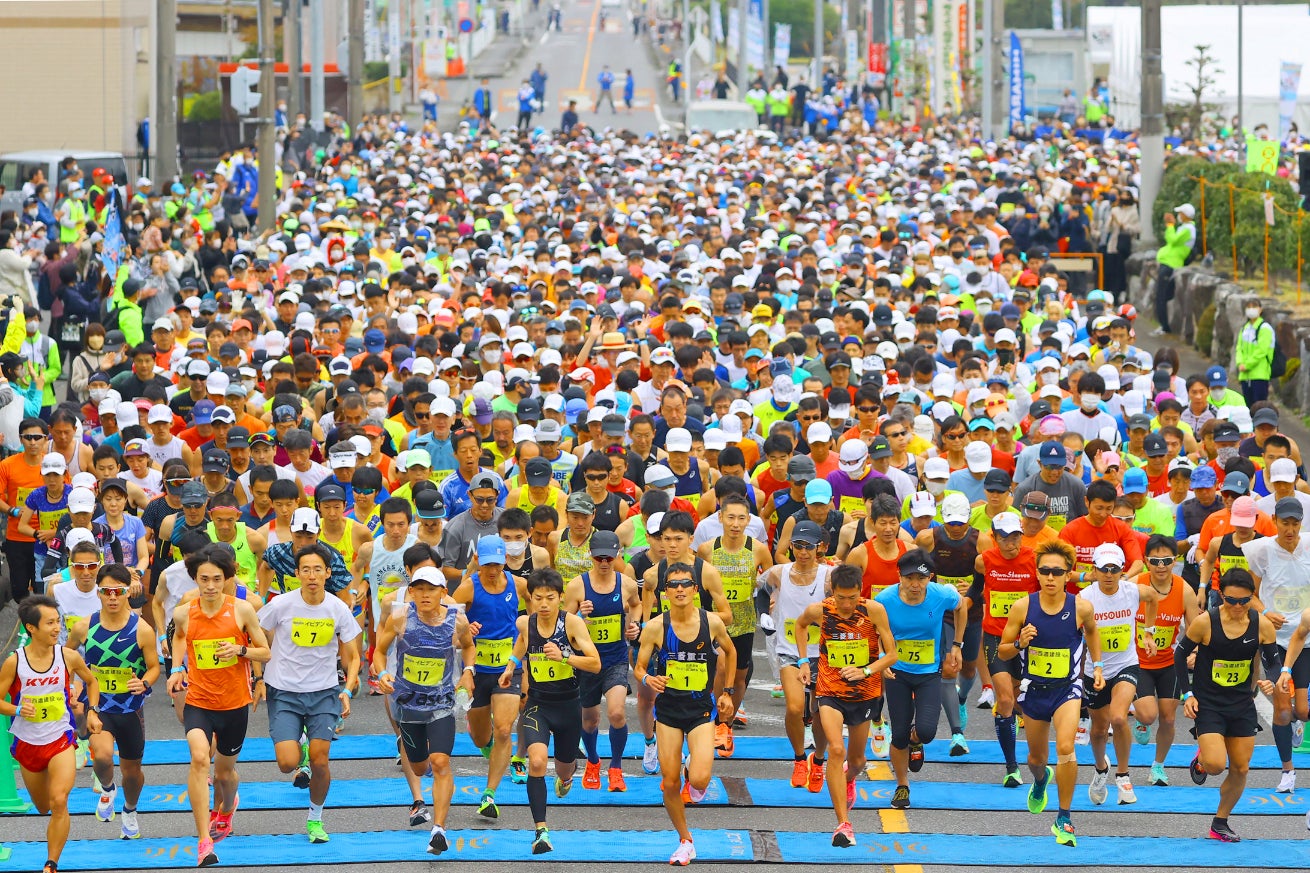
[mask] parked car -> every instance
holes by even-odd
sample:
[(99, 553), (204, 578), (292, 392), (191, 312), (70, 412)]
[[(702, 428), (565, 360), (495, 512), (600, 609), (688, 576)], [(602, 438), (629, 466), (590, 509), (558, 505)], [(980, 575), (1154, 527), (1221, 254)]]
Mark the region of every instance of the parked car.
[(103, 168), (112, 175), (120, 192), (126, 199), (128, 184), (136, 180), (129, 179), (126, 160), (120, 152), (85, 151), (44, 150), (11, 153), (0, 155), (0, 185), (5, 189), (0, 198), (0, 211), (20, 210), (22, 206), (22, 189), (33, 169), (42, 168), (53, 197), (57, 186), (59, 164), (67, 157), (74, 157), (87, 178), (93, 168)]

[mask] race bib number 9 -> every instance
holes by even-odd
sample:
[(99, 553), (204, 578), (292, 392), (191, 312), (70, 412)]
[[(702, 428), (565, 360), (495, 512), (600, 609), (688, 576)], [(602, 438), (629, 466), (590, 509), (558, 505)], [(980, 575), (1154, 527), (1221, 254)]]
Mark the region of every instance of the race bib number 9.
[(326, 645), (335, 638), (335, 621), (330, 618), (313, 618), (301, 617), (292, 619), (292, 641), (296, 646), (305, 647), (318, 647)]
[(220, 639), (194, 640), (192, 644), (196, 658), (196, 666), (200, 669), (216, 669), (235, 667), (237, 662), (236, 657), (221, 658), (217, 651), (225, 644), (235, 644), (235, 638), (222, 638)]
[(827, 659), (829, 666), (838, 669), (846, 667), (866, 667), (869, 662), (869, 645), (867, 640), (863, 639), (855, 640), (830, 640), (826, 642)]
[(503, 639), (478, 639), (475, 644), (476, 648), (475, 662), (476, 666), (503, 668), (508, 661), (513, 649), (513, 638)]
[(440, 684), (445, 675), (446, 667), (446, 659), (439, 658), (420, 657), (406, 654), (402, 671), (403, 678), (410, 683), (426, 687), (431, 687)]

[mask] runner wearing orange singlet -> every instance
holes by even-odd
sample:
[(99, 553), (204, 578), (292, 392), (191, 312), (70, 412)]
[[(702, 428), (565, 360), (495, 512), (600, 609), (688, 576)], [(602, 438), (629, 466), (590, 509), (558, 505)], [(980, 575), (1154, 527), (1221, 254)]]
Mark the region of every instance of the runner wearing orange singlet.
[(893, 496), (880, 494), (870, 503), (870, 517), (875, 535), (864, 543), (864, 548), (852, 548), (845, 561), (848, 565), (860, 568), (862, 575), (861, 597), (871, 598), (887, 588), (899, 583), (898, 559), (908, 550), (908, 544), (899, 538), (900, 524), (900, 505)]

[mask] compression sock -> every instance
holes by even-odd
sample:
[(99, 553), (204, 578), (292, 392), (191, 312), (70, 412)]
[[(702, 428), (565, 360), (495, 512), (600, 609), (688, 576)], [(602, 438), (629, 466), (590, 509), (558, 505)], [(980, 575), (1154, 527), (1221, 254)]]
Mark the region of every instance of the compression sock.
[(941, 698), (942, 706), (952, 734), (962, 733), (955, 679), (943, 679), (941, 681), (942, 687)]
[(1004, 758), (1007, 771), (1017, 766), (1016, 755), (1016, 719), (1013, 714), (1008, 717), (994, 717), (995, 730)]
[(622, 760), (629, 732), (628, 727), (625, 725), (621, 727), (610, 727), (608, 733), (611, 749), (610, 769), (617, 769), (622, 767)]
[(1292, 732), (1293, 734), (1291, 723), (1284, 725), (1273, 724), (1272, 733), (1281, 763), (1292, 760), (1293, 751)]
[(547, 797), (547, 790), (544, 776), (529, 776), (527, 782), (527, 792), (534, 823), (546, 821)]
[(967, 703), (968, 697), (977, 679), (978, 674), (975, 671), (974, 675), (968, 677), (960, 676), (958, 680), (958, 697), (961, 704)]
[(586, 731), (584, 730), (581, 735), (587, 758), (589, 763), (598, 763), (599, 759), (597, 747), (598, 741), (598, 731)]

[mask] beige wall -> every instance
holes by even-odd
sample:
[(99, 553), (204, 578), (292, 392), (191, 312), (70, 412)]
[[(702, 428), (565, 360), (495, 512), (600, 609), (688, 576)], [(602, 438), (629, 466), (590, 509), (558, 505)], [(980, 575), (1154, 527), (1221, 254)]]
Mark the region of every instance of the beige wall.
[(0, 0), (0, 81), (7, 83), (3, 122), (0, 126), (0, 152), (34, 149), (75, 149), (121, 151), (129, 155), (136, 153), (135, 132), (139, 120), (149, 114), (152, 77), (151, 4), (146, 0)]

